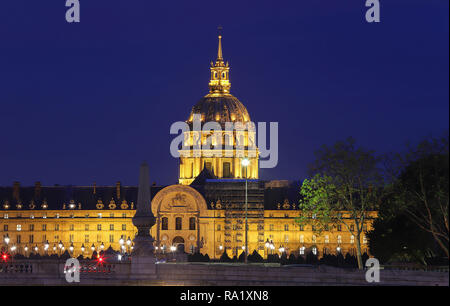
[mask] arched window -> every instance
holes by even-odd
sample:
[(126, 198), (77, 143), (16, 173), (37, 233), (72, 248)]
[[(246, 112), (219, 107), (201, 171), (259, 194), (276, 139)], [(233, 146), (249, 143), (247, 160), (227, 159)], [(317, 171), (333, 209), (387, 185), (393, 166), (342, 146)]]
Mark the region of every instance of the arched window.
[(317, 247), (312, 247), (312, 253), (315, 255), (317, 255), (318, 252)]
[(161, 230), (168, 230), (168, 219), (167, 217), (163, 217), (161, 220)]
[(196, 228), (196, 219), (195, 217), (191, 217), (189, 220), (189, 230), (195, 230)]
[(182, 219), (181, 217), (177, 217), (175, 220), (175, 229), (178, 230), (182, 230)]
[(337, 238), (337, 243), (340, 244), (342, 243), (342, 239), (341, 235), (338, 235)]
[(231, 176), (231, 164), (228, 162), (224, 162), (223, 165), (223, 177), (226, 178), (230, 178)]

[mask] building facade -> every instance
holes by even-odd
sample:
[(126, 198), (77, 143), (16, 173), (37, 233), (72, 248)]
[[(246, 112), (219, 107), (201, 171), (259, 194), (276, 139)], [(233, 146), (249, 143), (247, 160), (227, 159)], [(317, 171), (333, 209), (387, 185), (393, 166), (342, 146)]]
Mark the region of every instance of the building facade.
[[(311, 226), (300, 226), (296, 221), (301, 212), (298, 208), (300, 183), (284, 181), (259, 181), (258, 166), (259, 155), (255, 139), (256, 133), (247, 110), (243, 104), (230, 93), (229, 65), (223, 61), (221, 36), (219, 36), (218, 54), (215, 63), (211, 63), (211, 75), (208, 94), (195, 104), (186, 122), (193, 129), (184, 132), (184, 140), (180, 155), (179, 184), (168, 186), (151, 186), (151, 208), (156, 218), (156, 223), (151, 230), (158, 252), (171, 252), (175, 245), (177, 252), (199, 252), (218, 259), (225, 251), (230, 256), (239, 256), (245, 249), (245, 202), (247, 204), (249, 254), (255, 250), (265, 257), (270, 253), (303, 255), (311, 251), (319, 256), (339, 252), (356, 254), (356, 241), (350, 232), (339, 226), (330, 226), (329, 230), (318, 235)], [(122, 186), (119, 181), (113, 186), (42, 186), (37, 182), (34, 187), (21, 187), (17, 181), (12, 187), (0, 187), (0, 232), (2, 236), (2, 249), (21, 254), (39, 253), (57, 254), (67, 250), (75, 256), (83, 255), (88, 256), (94, 252), (109, 247), (126, 252), (131, 251), (136, 230), (132, 223), (137, 195), (137, 186)], [(375, 211), (368, 216), (365, 226), (366, 231), (371, 229), (371, 220), (377, 216)], [(202, 126), (213, 122), (220, 130), (211, 125), (203, 129), (194, 129), (197, 118)], [(368, 252), (366, 237), (361, 235), (362, 252)]]

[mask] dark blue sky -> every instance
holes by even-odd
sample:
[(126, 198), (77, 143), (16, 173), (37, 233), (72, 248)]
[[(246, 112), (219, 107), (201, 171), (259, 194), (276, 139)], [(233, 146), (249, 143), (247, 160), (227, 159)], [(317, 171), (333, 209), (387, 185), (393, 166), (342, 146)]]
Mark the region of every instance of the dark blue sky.
[(186, 120), (191, 108), (208, 90), (209, 62), (215, 58), (217, 44), (216, 27), (223, 25), (224, 58), (231, 63), (231, 92), (246, 105), (254, 121), (278, 121), (280, 129), (279, 163), (277, 168), (260, 170), (262, 179), (302, 179), (318, 147), (352, 135), (360, 145), (382, 152), (401, 150), (407, 141), (415, 141), (427, 135), (439, 135), (449, 127), (449, 0), (381, 0), (381, 24), (366, 24), (364, 0), (240, 1), (137, 1), (81, 0), (81, 24), (68, 24), (65, 20), (65, 0), (3, 1), (0, 5), (0, 177), (0, 185), (11, 185), (15, 179), (28, 186), (39, 180), (45, 185), (62, 184), (114, 184), (118, 179), (125, 184), (137, 184), (139, 163), (143, 160), (149, 161), (151, 180), (161, 184), (177, 183), (178, 161), (170, 156), (169, 145), (173, 137), (169, 133), (169, 127), (175, 121)]

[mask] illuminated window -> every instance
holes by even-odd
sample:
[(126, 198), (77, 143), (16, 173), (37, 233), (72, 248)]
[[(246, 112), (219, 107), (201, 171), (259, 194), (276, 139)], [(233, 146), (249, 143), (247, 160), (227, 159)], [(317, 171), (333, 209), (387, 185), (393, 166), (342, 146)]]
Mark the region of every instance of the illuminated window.
[(34, 224), (30, 224), (29, 226), (29, 230), (32, 231), (34, 231)]
[(342, 243), (342, 239), (341, 235), (338, 235), (337, 238), (337, 243), (340, 244)]
[(316, 235), (312, 235), (312, 243), (316, 243), (317, 239)]
[(368, 242), (367, 238), (364, 234), (363, 239), (363, 244), (367, 244)]
[(228, 162), (224, 162), (223, 165), (223, 177), (226, 178), (230, 178), (231, 176), (231, 164)]
[(312, 249), (312, 253), (315, 255), (317, 255), (317, 251), (318, 252), (316, 247), (313, 247)]
[(102, 213), (98, 213), (98, 218), (102, 218)]
[(329, 243), (329, 236), (327, 235), (325, 235), (324, 239), (324, 243)]
[(8, 214), (4, 214), (4, 219), (8, 219), (9, 218)]
[(16, 226), (17, 231), (21, 231), (22, 229), (22, 228), (21, 224), (17, 224), (17, 228)]
[(196, 219), (193, 217), (192, 216), (189, 220), (189, 230), (195, 230), (196, 226), (195, 223)]
[(350, 239), (350, 243), (352, 244), (356, 241), (354, 241), (355, 239), (354, 235), (351, 235)]
[(175, 220), (175, 229), (178, 230), (182, 230), (182, 219), (181, 217), (177, 217)]
[(304, 255), (305, 253), (305, 247), (303, 246), (299, 248), (299, 253), (300, 255)]
[(163, 217), (161, 220), (161, 230), (168, 230), (168, 219), (167, 217)]
[(300, 242), (300, 243), (304, 243), (304, 235), (300, 235), (300, 240), (299, 238)]

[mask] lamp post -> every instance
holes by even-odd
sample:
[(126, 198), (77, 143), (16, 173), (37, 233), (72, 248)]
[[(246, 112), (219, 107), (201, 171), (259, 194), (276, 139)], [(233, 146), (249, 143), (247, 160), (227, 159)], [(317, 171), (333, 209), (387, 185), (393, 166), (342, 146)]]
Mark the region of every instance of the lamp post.
[(127, 240), (126, 239), (127, 250), (128, 254), (130, 251), (130, 247), (132, 242), (129, 236)]
[(245, 158), (242, 161), (242, 166), (244, 167), (245, 171), (245, 242), (244, 257), (244, 261), (247, 265), (248, 249), (248, 185), (247, 170), (248, 166), (250, 163), (249, 159)]
[(85, 249), (86, 249), (83, 243), (81, 247), (81, 253), (82, 251), (81, 255), (84, 255)]
[(59, 256), (60, 256), (62, 251), (63, 245), (62, 241), (60, 240), (59, 244), (58, 242), (59, 252)]
[(92, 254), (95, 250), (95, 246), (96, 245), (92, 244), (91, 248)]
[(74, 247), (72, 242), (70, 246), (69, 245), (69, 250), (72, 256), (73, 256)]
[(28, 248), (26, 244), (24, 248), (25, 256), (27, 256)]
[(173, 244), (170, 248), (170, 249), (172, 253), (172, 257), (174, 260), (174, 253), (176, 249), (176, 248)]

